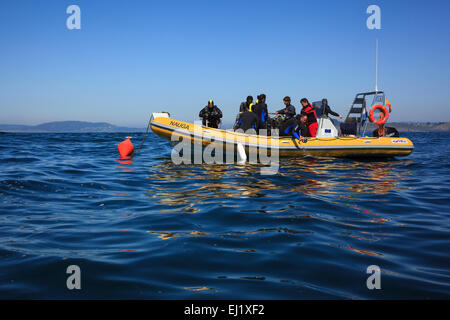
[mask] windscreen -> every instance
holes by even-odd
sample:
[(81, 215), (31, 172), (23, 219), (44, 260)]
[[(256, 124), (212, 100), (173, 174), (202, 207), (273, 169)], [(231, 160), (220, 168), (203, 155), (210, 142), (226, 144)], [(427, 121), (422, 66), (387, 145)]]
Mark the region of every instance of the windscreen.
[(314, 107), (316, 112), (317, 118), (320, 118), (322, 116), (323, 112), (323, 106), (322, 101), (315, 101), (317, 102), (313, 102), (312, 104)]

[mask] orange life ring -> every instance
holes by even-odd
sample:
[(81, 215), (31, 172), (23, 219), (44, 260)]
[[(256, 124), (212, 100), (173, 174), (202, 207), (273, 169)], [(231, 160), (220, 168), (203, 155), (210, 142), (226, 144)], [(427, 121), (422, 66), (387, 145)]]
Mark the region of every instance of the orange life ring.
[[(372, 106), (372, 107), (369, 112), (369, 120), (377, 125), (381, 125), (385, 123), (388, 119), (389, 117), (389, 113), (385, 106), (379, 104)], [(376, 110), (379, 109), (384, 114), (384, 118), (382, 120), (378, 120), (376, 122), (373, 114), (375, 110)]]

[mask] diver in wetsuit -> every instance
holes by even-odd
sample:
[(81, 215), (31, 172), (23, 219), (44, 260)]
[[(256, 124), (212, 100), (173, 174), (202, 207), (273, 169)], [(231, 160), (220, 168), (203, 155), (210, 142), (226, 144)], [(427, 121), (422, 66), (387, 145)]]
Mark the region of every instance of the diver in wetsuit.
[(280, 132), (280, 136), (287, 136), (291, 135), (297, 139), (304, 141), (304, 137), (311, 137), (307, 124), (307, 119), (308, 117), (306, 113), (302, 113), (296, 116), (289, 119), (283, 123)]
[(246, 131), (249, 129), (254, 129), (256, 134), (256, 132), (258, 123), (258, 119), (257, 115), (253, 112), (249, 111), (246, 111), (240, 114), (235, 127), (237, 129), (243, 129), (241, 130)]
[(312, 137), (315, 137), (317, 133), (318, 128), (318, 124), (317, 117), (314, 107), (309, 102), (306, 98), (302, 98), (300, 102), (303, 107), (301, 111), (302, 113), (306, 113), (307, 115), (307, 125), (310, 133)]
[[(386, 127), (385, 128), (384, 123), (378, 125), (378, 129), (373, 130), (372, 135), (372, 136), (376, 138), (385, 137), (396, 137), (396, 138), (400, 137), (400, 135), (396, 129), (392, 127)], [(383, 112), (380, 112), (380, 114), (378, 118), (380, 120), (382, 120), (386, 117), (385, 116)]]
[[(392, 127), (383, 127), (380, 133), (380, 129), (375, 129), (372, 134), (373, 137), (398, 137), (400, 136), (398, 131), (396, 128)], [(381, 136), (380, 134), (381, 132)]]
[(252, 96), (248, 96), (246, 99), (246, 101), (241, 103), (239, 112), (242, 113), (248, 111), (252, 111), (251, 109), (253, 105), (253, 98)]
[[(384, 123), (379, 125), (378, 129), (375, 129), (372, 134), (373, 137), (398, 137), (400, 136), (399, 133), (396, 128), (392, 127), (385, 127)], [(384, 113), (382, 112), (380, 112), (379, 119), (382, 120), (384, 119)]]
[(258, 123), (257, 128), (260, 129), (267, 129), (267, 125), (269, 118), (267, 104), (265, 103), (266, 99), (266, 98), (265, 94), (262, 94), (258, 96), (258, 103), (254, 106), (252, 108), (252, 112), (253, 112), (257, 115), (258, 119)]
[(340, 115), (337, 113), (331, 110), (331, 108), (328, 104), (328, 100), (325, 98), (323, 99), (322, 100), (322, 105), (324, 109), (322, 114), (327, 117), (328, 117), (328, 114), (330, 114), (334, 116), (339, 117), (341, 119), (343, 118), (342, 115)]
[(218, 128), (218, 126), (220, 122), (220, 118), (222, 118), (222, 113), (220, 109), (215, 105), (214, 104), (213, 100), (209, 100), (208, 105), (203, 108), (199, 113), (199, 117), (203, 119), (202, 123), (205, 127), (208, 124), (209, 127), (214, 128)]
[(289, 96), (287, 96), (283, 98), (283, 101), (285, 105), (285, 108), (274, 113), (276, 114), (280, 114), (285, 115), (287, 119), (294, 117), (296, 113), (295, 108), (292, 104), (291, 106), (291, 100)]

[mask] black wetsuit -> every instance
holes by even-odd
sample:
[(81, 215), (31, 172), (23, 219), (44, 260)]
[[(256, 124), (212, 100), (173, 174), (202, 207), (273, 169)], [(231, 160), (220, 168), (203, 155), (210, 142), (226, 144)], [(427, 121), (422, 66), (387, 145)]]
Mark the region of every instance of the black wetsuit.
[(258, 119), (258, 129), (265, 129), (267, 128), (268, 116), (268, 111), (267, 104), (263, 103), (264, 102), (259, 102), (259, 103), (252, 107), (252, 112), (253, 112), (257, 115)]
[(241, 129), (245, 131), (249, 129), (253, 129), (256, 130), (257, 128), (258, 122), (258, 118), (256, 114), (252, 112), (248, 111), (246, 111), (240, 114), (236, 124), (236, 129)]
[(240, 109), (239, 112), (242, 113), (250, 110), (249, 109), (250, 104), (246, 102), (242, 102), (240, 105)]
[(327, 116), (328, 118), (328, 114), (330, 114), (337, 117), (341, 116), (337, 113), (331, 110), (331, 107), (329, 105), (325, 104), (326, 105), (323, 105), (324, 110), (323, 111), (323, 115)]
[(287, 118), (291, 118), (295, 116), (296, 115), (296, 111), (294, 106), (293, 105), (289, 105), (284, 108), (278, 111), (277, 110), (278, 114), (284, 114)]
[(199, 117), (203, 119), (203, 123), (206, 127), (206, 123), (208, 120), (209, 124), (208, 122), (209, 127), (214, 128), (218, 128), (219, 122), (220, 122), (220, 118), (222, 118), (222, 113), (220, 109), (215, 105), (211, 108), (208, 106), (204, 107), (199, 113)]
[[(385, 137), (399, 137), (399, 133), (395, 128), (391, 127), (385, 127)], [(373, 137), (379, 137), (378, 129), (375, 129), (373, 132)]]
[(282, 126), (281, 126), (279, 135), (282, 136), (289, 136), (291, 135), (298, 139), (300, 138), (300, 136), (306, 137), (310, 137), (311, 136), (308, 129), (307, 125), (300, 122), (297, 117), (293, 117), (283, 122)]

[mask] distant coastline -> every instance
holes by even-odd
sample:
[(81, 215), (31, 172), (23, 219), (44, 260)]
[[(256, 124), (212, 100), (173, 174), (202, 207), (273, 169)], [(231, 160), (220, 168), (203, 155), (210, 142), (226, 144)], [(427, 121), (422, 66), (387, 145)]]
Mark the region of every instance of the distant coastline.
[[(396, 128), (400, 132), (450, 132), (450, 122), (387, 122), (386, 126)], [(377, 127), (373, 124), (369, 124), (368, 128), (373, 130)]]
[(82, 133), (95, 132), (141, 132), (145, 131), (145, 128), (138, 128), (118, 126), (105, 122), (97, 122), (75, 121), (57, 121), (53, 122), (48, 122), (33, 126), (29, 125), (0, 124), (0, 132), (35, 133), (69, 133), (73, 132), (74, 133), (78, 132)]
[[(74, 133), (78, 132), (82, 133), (95, 132), (144, 132), (146, 128), (141, 128), (118, 126), (105, 122), (68, 121), (56, 121), (54, 122), (48, 122), (33, 126), (27, 125), (0, 124), (0, 132), (35, 133), (65, 133), (63, 132)], [(450, 122), (393, 122), (387, 124), (387, 126), (396, 128), (399, 132), (450, 132)], [(368, 130), (376, 129), (374, 125), (370, 123)], [(231, 128), (232, 124), (222, 126), (222, 128)]]

